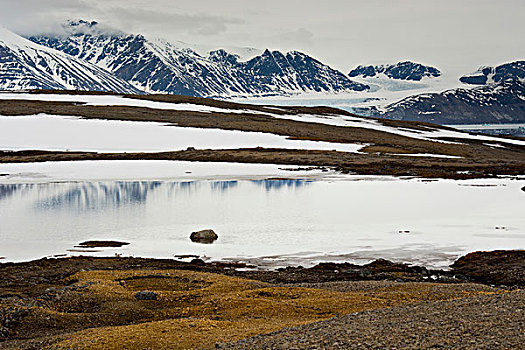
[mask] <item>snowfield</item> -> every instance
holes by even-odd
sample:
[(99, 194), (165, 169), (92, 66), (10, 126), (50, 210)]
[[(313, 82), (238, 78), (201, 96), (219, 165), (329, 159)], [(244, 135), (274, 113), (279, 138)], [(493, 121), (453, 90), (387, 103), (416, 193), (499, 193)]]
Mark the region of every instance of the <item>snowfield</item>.
[(43, 114), (38, 115), (10, 117), (6, 116), (0, 116), (0, 150), (37, 150), (64, 151), (125, 152), (156, 152), (182, 150), (192, 146), (198, 149), (228, 149), (261, 147), (270, 148), (325, 150), (334, 150), (346, 152), (357, 152), (366, 145), (360, 144), (347, 144), (301, 140), (293, 140), (282, 136), (266, 133), (182, 127), (162, 123), (83, 119), (75, 117), (55, 116)]
[(184, 103), (170, 103), (128, 98), (122, 96), (110, 95), (78, 95), (56, 94), (39, 94), (17, 93), (0, 93), (0, 100), (28, 100), (37, 101), (60, 102), (82, 103), (91, 106), (119, 106), (136, 107), (156, 109), (213, 113), (232, 113), (236, 114), (243, 113), (259, 114), (262, 112), (251, 110), (246, 110), (226, 109), (203, 105)]
[(104, 160), (102, 161), (49, 162), (35, 163), (18, 163), (0, 164), (0, 184), (41, 183), (79, 181), (95, 181), (112, 180), (116, 181), (131, 180), (175, 180), (179, 181), (194, 180), (234, 180), (245, 179), (254, 180), (278, 177), (295, 178), (339, 178), (344, 176), (333, 171), (325, 172), (318, 169), (310, 170), (299, 170), (297, 166), (265, 164), (252, 164), (217, 162), (200, 162), (157, 160)]

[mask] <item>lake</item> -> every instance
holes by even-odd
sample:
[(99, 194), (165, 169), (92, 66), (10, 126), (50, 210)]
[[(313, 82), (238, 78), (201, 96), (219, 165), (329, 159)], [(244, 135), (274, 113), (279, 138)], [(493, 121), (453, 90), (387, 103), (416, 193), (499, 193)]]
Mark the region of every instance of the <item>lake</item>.
[[(436, 267), (445, 267), (459, 256), (474, 250), (511, 249), (525, 248), (525, 192), (521, 191), (524, 181), (501, 179), (460, 181), (353, 177), (341, 179), (292, 179), (152, 181), (78, 181), (35, 183), (0, 183), (0, 256), (5, 257), (4, 261), (20, 261), (55, 255), (115, 255), (171, 258), (175, 255), (195, 254), (204, 258), (248, 261), (267, 267), (290, 265), (310, 266), (320, 261), (346, 261), (363, 263), (379, 257)], [(92, 239), (119, 240), (132, 243), (127, 247), (106, 249), (89, 253), (68, 251), (80, 242)], [(193, 243), (189, 240), (190, 232), (211, 227), (218, 233), (220, 239), (210, 246)]]

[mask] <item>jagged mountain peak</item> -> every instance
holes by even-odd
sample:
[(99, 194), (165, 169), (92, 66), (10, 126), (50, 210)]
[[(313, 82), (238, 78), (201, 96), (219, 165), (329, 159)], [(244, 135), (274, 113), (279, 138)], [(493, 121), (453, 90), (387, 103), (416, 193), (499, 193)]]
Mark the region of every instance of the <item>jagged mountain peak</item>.
[(96, 21), (88, 21), (81, 19), (75, 20), (68, 20), (64, 23), (61, 26), (64, 32), (61, 34), (66, 35), (72, 35), (79, 36), (83, 35), (100, 36), (127, 36), (125, 33), (112, 27), (101, 24)]

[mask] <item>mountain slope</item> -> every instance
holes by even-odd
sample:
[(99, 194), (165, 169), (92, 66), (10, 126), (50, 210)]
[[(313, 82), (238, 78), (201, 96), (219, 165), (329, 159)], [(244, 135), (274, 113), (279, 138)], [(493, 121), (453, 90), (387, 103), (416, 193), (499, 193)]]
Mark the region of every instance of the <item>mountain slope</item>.
[(97, 66), (91, 64), (58, 51), (36, 44), (0, 27), (0, 90), (41, 89), (65, 89), (76, 90), (109, 91), (124, 93), (136, 93), (139, 92), (129, 84)]
[(454, 89), (439, 93), (415, 95), (387, 106), (383, 116), (389, 119), (425, 121), (441, 124), (503, 123), (518, 123), (525, 122), (525, 82), (518, 80), (507, 80), (496, 84), (492, 84), (470, 89)]
[(147, 92), (178, 94), (194, 96), (243, 96), (284, 95), (305, 92), (338, 91), (362, 91), (368, 89), (367, 85), (354, 82), (342, 73), (327, 66), (307, 55), (297, 52), (284, 53), (269, 50), (247, 61), (242, 61), (239, 56), (220, 50), (211, 51), (206, 58), (190, 48), (181, 48), (179, 44), (175, 44), (162, 40), (148, 40), (144, 36), (102, 31), (98, 29), (99, 24), (95, 22), (75, 21), (63, 27), (67, 35), (44, 35), (29, 37), (32, 41), (61, 51), (89, 62), (110, 71), (120, 78)]
[(461, 76), (460, 81), (467, 84), (478, 85), (483, 85), (488, 83), (501, 82), (507, 80), (518, 79), (525, 80), (525, 61), (517, 61), (508, 63), (494, 67), (482, 67), (472, 74)]

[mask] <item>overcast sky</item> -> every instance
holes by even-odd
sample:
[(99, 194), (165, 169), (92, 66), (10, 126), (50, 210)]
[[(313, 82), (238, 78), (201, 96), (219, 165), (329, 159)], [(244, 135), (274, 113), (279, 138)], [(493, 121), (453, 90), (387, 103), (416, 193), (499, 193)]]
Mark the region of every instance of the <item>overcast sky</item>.
[(328, 64), (345, 72), (361, 63), (391, 62), (407, 59), (438, 66), (443, 69), (472, 70), (483, 64), (495, 64), (517, 59), (525, 59), (525, 0), (261, 0), (5, 0), (0, 0), (0, 24), (20, 34), (32, 34), (51, 30), (67, 19), (94, 20), (130, 33), (141, 33), (148, 37), (156, 37), (214, 46), (244, 46), (285, 50), (298, 50), (306, 52)]

